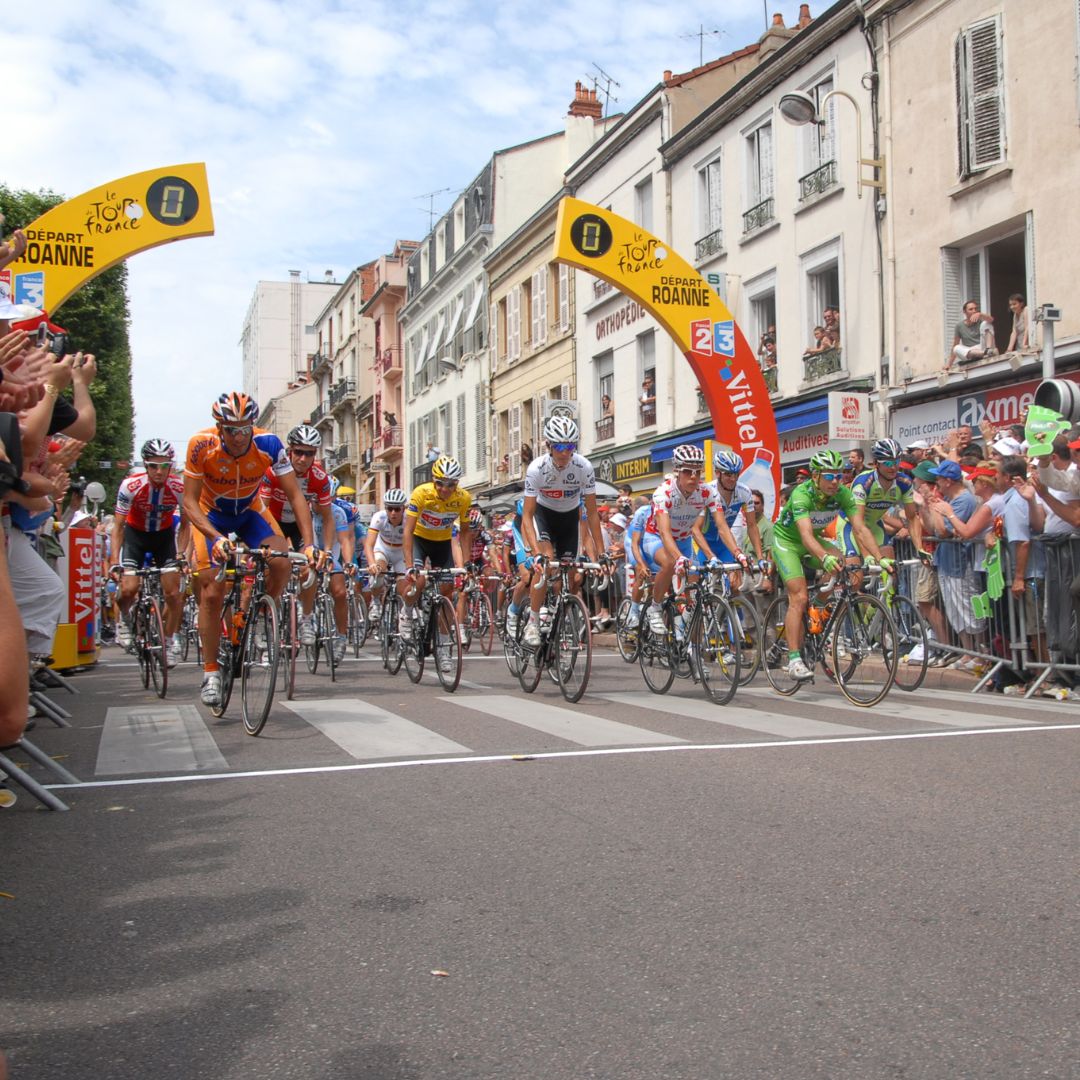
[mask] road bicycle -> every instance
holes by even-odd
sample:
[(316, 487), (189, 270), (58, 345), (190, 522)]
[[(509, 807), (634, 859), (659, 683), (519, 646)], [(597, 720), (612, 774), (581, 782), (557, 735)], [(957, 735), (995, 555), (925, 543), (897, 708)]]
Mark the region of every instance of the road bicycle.
[(628, 663), (638, 662), (640, 623), (651, 600), (652, 588), (652, 578), (648, 577), (643, 581), (637, 621), (631, 621), (633, 599), (629, 596), (624, 597), (616, 612), (614, 629), (617, 647), (622, 659)]
[[(814, 589), (808, 578), (809, 599), (803, 618), (802, 659), (812, 673), (819, 663), (825, 675), (835, 682), (848, 700), (861, 707), (872, 707), (885, 697), (895, 680), (899, 648), (896, 626), (882, 601), (864, 592), (856, 592), (850, 578), (861, 569), (874, 573), (880, 572), (881, 566), (866, 563), (865, 567), (841, 565), (833, 582), (824, 589)], [(804, 683), (814, 680), (797, 680), (787, 672), (789, 653), (785, 624), (788, 607), (788, 597), (784, 592), (771, 603), (762, 621), (760, 651), (766, 676), (773, 689), (786, 696), (795, 694)]]
[(161, 573), (177, 571), (173, 568), (145, 567), (134, 571), (125, 569), (125, 573), (134, 573), (140, 578), (140, 593), (130, 615), (132, 635), (131, 649), (138, 662), (143, 687), (148, 688), (152, 680), (155, 694), (162, 699), (166, 696), (168, 683), (168, 671), (163, 616), (164, 598), (161, 583)]
[[(510, 646), (519, 683), (526, 693), (534, 692), (546, 667), (551, 674), (568, 702), (578, 702), (586, 690), (591, 672), (592, 634), (588, 612), (581, 598), (572, 591), (572, 576), (581, 572), (593, 575), (607, 574), (607, 564), (591, 563), (564, 556), (556, 561), (540, 555), (534, 562), (532, 588), (547, 590), (539, 614), (540, 645), (530, 646), (523, 641), (529, 618), (527, 610), (521, 613), (515, 638)], [(558, 574), (553, 578), (548, 570), (554, 564)]]
[[(279, 602), (280, 654), (279, 670), (287, 700), (292, 700), (294, 696), (297, 659), (303, 647), (299, 637), (299, 624), (301, 616), (300, 591), (313, 583), (312, 574), (304, 556), (296, 552), (290, 554), (291, 572)], [(301, 577), (307, 578), (301, 582)]]
[[(895, 624), (898, 638), (897, 647), (899, 652), (896, 669), (895, 684), (898, 689), (909, 692), (919, 689), (923, 683), (930, 660), (931, 638), (929, 627), (912, 599), (898, 591), (896, 575), (883, 574), (876, 578), (871, 578), (866, 585), (867, 592), (878, 597), (885, 605)], [(921, 560), (916, 558), (896, 562), (896, 569), (921, 566)]]
[(661, 603), (660, 610), (665, 629), (662, 634), (656, 633), (644, 609), (639, 630), (638, 662), (646, 684), (654, 694), (666, 693), (676, 677), (694, 679), (715, 704), (726, 704), (734, 695), (740, 683), (742, 629), (737, 614), (723, 593), (725, 572), (742, 569), (738, 564), (687, 565), (684, 559), (675, 574), (682, 577), (681, 589), (674, 587)]
[(484, 589), (485, 581), (499, 580), (497, 576), (485, 577), (477, 568), (467, 572), (463, 588), (466, 606), (462, 647), (465, 652), (469, 651), (473, 644), (477, 644), (485, 656), (490, 655), (494, 638), (495, 620), (491, 600)]
[[(453, 692), (459, 685), (462, 668), (462, 652), (455, 606), (440, 590), (439, 586), (450, 581), (460, 588), (463, 572), (459, 569), (430, 569), (424, 571), (425, 581), (413, 613), (411, 633), (398, 633), (396, 640), (400, 654), (399, 668), (402, 662), (412, 683), (418, 683), (422, 677), (427, 655), (436, 658), (435, 668), (440, 682), (447, 692)], [(399, 612), (401, 607), (394, 605)]]
[(352, 648), (354, 657), (358, 658), (363, 645), (374, 630), (370, 616), (370, 610), (361, 587), (363, 570), (358, 570), (346, 577), (348, 619), (347, 626), (347, 644)]
[(317, 587), (311, 614), (315, 635), (313, 643), (304, 646), (305, 658), (308, 670), (313, 674), (317, 673), (321, 655), (325, 653), (326, 663), (330, 674), (331, 682), (335, 682), (338, 663), (334, 650), (334, 644), (337, 634), (337, 627), (333, 594), (330, 590), (331, 575), (329, 570), (318, 570), (317, 575)]

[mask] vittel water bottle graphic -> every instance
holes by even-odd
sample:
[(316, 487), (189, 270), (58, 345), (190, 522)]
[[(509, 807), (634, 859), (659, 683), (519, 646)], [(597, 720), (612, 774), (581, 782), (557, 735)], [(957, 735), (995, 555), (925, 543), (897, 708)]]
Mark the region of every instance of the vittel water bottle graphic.
[(755, 452), (754, 459), (739, 477), (739, 481), (753, 490), (761, 491), (764, 497), (766, 520), (773, 520), (776, 506), (776, 492), (772, 471), (774, 456), (771, 450), (760, 446)]

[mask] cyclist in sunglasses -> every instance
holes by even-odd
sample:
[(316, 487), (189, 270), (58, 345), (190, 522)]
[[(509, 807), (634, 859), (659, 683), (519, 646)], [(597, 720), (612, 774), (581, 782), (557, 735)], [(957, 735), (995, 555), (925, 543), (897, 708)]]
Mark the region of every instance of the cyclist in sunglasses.
[(826, 529), (840, 513), (848, 520), (859, 551), (874, 557), (887, 569), (892, 569), (892, 559), (884, 557), (873, 534), (863, 520), (851, 489), (841, 484), (844, 462), (840, 454), (832, 450), (823, 450), (816, 453), (810, 460), (810, 477), (793, 489), (773, 528), (773, 557), (787, 591), (788, 607), (785, 624), (789, 653), (787, 671), (792, 678), (805, 681), (813, 676), (801, 657), (803, 618), (808, 602), (805, 566), (809, 565), (833, 575), (843, 564), (843, 551), (823, 537)]
[[(579, 549), (580, 509), (584, 502), (587, 525), (599, 553), (605, 550), (596, 503), (595, 471), (589, 460), (577, 453), (579, 431), (577, 423), (570, 417), (558, 414), (548, 418), (543, 427), (543, 437), (548, 445), (548, 453), (533, 459), (526, 470), (522, 522), (522, 534), (526, 547), (526, 556), (544, 555), (556, 559), (566, 556), (576, 557)], [(540, 645), (539, 613), (545, 590), (534, 588), (530, 590), (530, 617), (523, 634), (524, 643), (531, 646)]]

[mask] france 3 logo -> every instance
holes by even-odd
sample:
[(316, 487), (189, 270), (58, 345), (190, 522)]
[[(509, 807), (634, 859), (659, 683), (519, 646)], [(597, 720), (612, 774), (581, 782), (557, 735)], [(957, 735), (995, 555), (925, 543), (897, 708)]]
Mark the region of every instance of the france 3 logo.
[(734, 320), (713, 322), (707, 319), (692, 321), (690, 325), (692, 351), (700, 355), (716, 355), (732, 359), (734, 358), (736, 341)]

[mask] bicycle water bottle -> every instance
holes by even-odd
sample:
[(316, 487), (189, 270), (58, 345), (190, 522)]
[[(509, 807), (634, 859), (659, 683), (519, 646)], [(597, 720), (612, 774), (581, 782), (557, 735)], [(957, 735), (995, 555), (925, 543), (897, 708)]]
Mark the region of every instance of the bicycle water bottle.
[(820, 633), (823, 628), (825, 612), (823, 609), (811, 605), (808, 609), (808, 623), (810, 632), (816, 634)]
[(550, 631), (551, 621), (551, 613), (546, 605), (540, 608), (538, 614), (540, 629), (544, 632)]
[(766, 521), (774, 521), (776, 504), (776, 491), (772, 469), (774, 458), (772, 451), (760, 446), (755, 452), (752, 462), (739, 476), (739, 482), (754, 490), (760, 490), (764, 497), (764, 512)]

